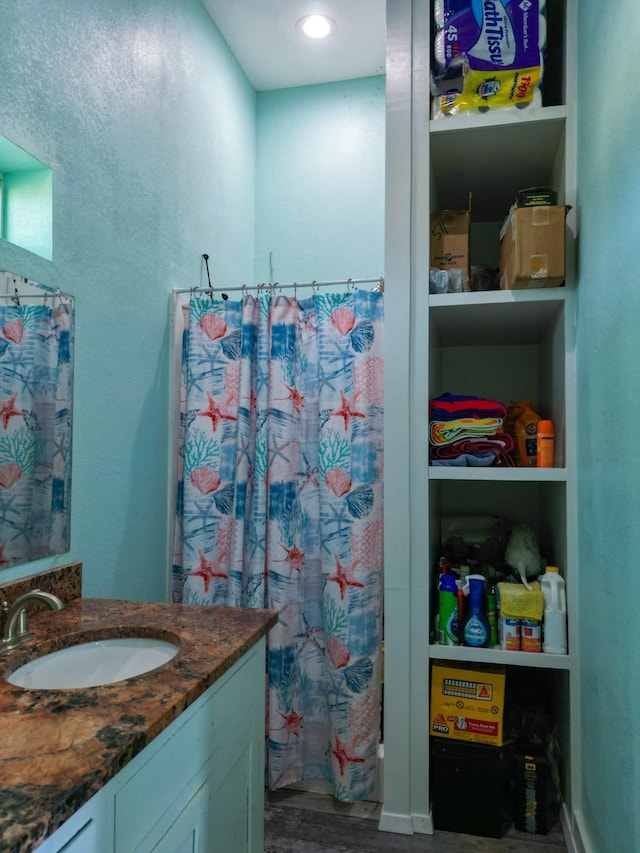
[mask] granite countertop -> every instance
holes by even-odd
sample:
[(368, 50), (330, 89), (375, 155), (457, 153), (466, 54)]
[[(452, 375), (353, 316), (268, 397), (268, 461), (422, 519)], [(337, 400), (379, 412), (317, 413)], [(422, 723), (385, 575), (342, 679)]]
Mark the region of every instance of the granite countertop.
[[(0, 697), (0, 851), (28, 853), (52, 833), (246, 653), (277, 621), (276, 611), (78, 598), (66, 603), (64, 611), (40, 611), (30, 616), (29, 625), (34, 638), (27, 645), (0, 658), (1, 684)], [(180, 643), (180, 652), (160, 668), (128, 680), (98, 687), (64, 690), (27, 690), (9, 684), (5, 677), (28, 660), (77, 642), (125, 636), (152, 636)]]

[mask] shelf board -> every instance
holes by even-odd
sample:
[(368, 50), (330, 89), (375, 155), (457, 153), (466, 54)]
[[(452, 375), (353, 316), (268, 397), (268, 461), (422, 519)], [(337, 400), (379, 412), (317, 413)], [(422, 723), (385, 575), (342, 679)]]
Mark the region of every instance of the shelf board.
[(429, 143), (438, 204), (441, 209), (466, 209), (468, 202), (469, 191), (473, 193), (472, 214), (474, 221), (502, 221), (513, 203), (515, 190), (529, 186), (542, 186), (551, 184), (554, 166), (563, 142), (567, 113), (566, 106), (529, 108), (518, 112), (496, 110), (487, 114), (431, 120), (429, 124)]
[(461, 346), (538, 344), (547, 336), (563, 309), (566, 291), (565, 286), (517, 290), (504, 290), (449, 294), (430, 294), (428, 300), (430, 318), (440, 343)]
[(518, 482), (565, 482), (567, 478), (567, 468), (550, 468), (502, 467), (498, 466), (478, 467), (429, 466), (428, 473), (429, 480), (464, 481)]
[(448, 646), (436, 644), (429, 644), (429, 658), (436, 659), (463, 662), (507, 665), (548, 669), (567, 670), (571, 669), (571, 655), (557, 655), (511, 651), (507, 651), (499, 649), (476, 648), (465, 646)]

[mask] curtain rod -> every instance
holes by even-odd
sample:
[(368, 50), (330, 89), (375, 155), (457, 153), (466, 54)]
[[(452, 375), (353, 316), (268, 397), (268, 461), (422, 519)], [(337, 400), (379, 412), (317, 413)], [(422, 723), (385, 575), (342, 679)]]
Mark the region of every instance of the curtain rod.
[(44, 300), (46, 304), (46, 300), (57, 300), (55, 299), (73, 301), (74, 297), (70, 294), (63, 292), (48, 292), (36, 293), (22, 293), (17, 290), (14, 294), (8, 293), (0, 293), (0, 299), (8, 299), (19, 304), (21, 300), (31, 299)]
[(364, 279), (350, 279), (331, 281), (294, 282), (286, 283), (262, 283), (229, 287), (217, 285), (210, 287), (198, 287), (174, 289), (174, 293), (178, 294), (189, 293), (200, 293), (210, 295), (216, 292), (223, 293), (254, 290), (259, 292), (280, 290), (286, 288), (295, 290), (299, 288), (316, 288), (332, 286), (339, 286), (354, 287), (365, 284), (378, 284), (384, 288), (384, 277)]

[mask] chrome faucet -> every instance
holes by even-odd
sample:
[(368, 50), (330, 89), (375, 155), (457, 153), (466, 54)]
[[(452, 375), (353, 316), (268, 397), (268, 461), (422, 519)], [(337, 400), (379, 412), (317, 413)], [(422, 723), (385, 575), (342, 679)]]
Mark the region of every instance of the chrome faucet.
[(0, 604), (0, 656), (8, 651), (18, 648), (33, 637), (28, 628), (26, 606), (32, 600), (42, 601), (54, 610), (58, 611), (64, 608), (63, 602), (54, 594), (38, 589), (34, 589), (19, 596), (11, 605), (4, 599)]

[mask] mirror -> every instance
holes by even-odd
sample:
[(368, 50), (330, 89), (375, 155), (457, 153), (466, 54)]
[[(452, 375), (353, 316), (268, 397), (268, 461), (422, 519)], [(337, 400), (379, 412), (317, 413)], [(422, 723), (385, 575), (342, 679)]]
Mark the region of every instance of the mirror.
[(70, 550), (70, 533), (74, 304), (71, 296), (8, 272), (0, 272), (0, 569)]

